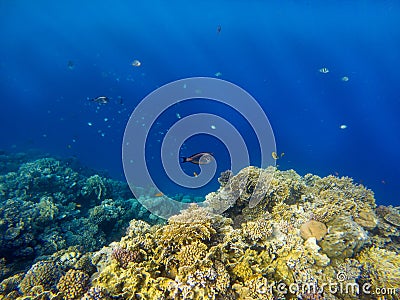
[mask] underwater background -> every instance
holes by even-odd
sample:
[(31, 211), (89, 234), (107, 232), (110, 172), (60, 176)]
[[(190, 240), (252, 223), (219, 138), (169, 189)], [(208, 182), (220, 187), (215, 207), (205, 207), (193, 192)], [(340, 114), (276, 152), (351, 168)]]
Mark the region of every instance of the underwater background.
[[(400, 59), (400, 4), (395, 1), (323, 1), (251, 1), (245, 3), (241, 1), (72, 1), (67, 3), (48, 1), (0, 1), (2, 47), (0, 51), (1, 134), (0, 145), (2, 150), (22, 152), (33, 148), (64, 157), (76, 157), (86, 165), (99, 170), (105, 170), (115, 179), (124, 180), (121, 159), (121, 145), (126, 123), (135, 106), (147, 95), (158, 87), (179, 79), (196, 76), (218, 77), (238, 85), (250, 93), (264, 109), (274, 130), (278, 151), (286, 154), (279, 162), (281, 169), (294, 169), (301, 174), (312, 173), (324, 176), (330, 174), (352, 177), (374, 191), (379, 204), (399, 204), (400, 159), (398, 153), (400, 145), (400, 96), (398, 87)], [(200, 104), (171, 109), (164, 117), (160, 132), (176, 121), (176, 113), (183, 115), (207, 110), (227, 118), (227, 108)], [(221, 158), (228, 155), (222, 146), (204, 149), (204, 141), (193, 139), (181, 153), (186, 156), (203, 151), (217, 152)], [(248, 131), (237, 116), (229, 118), (245, 138)], [(112, 99), (105, 106), (88, 100), (104, 95)], [(249, 135), (246, 141), (249, 148), (256, 147), (257, 141)], [(216, 189), (218, 183), (216, 179), (207, 187), (208, 192)], [(158, 153), (159, 143), (154, 136), (154, 154)], [(140, 61), (140, 67), (131, 66), (134, 60)], [(156, 159), (153, 165), (155, 170), (160, 167)], [(188, 173), (196, 171), (189, 168)]]
[[(399, 197), (400, 149), (400, 2), (394, 1), (92, 1), (4, 1), (0, 2), (0, 192), (0, 299), (93, 299), (331, 299), (399, 299), (400, 265), (400, 201)], [(254, 98), (268, 117), (276, 143), (267, 154), (258, 139), (255, 118), (248, 118), (222, 102), (201, 97), (202, 90), (193, 90), (198, 96), (163, 109), (163, 103), (153, 103), (152, 109), (163, 111), (153, 122), (143, 146), (138, 130), (125, 141), (126, 127), (133, 111), (142, 105), (150, 94), (169, 83), (192, 77), (209, 77), (218, 82), (230, 82), (242, 88)], [(167, 162), (180, 166), (191, 181), (201, 180), (202, 165), (173, 161), (190, 157), (200, 152), (210, 153), (217, 163), (215, 173), (209, 182), (197, 188), (179, 185), (165, 168), (162, 145), (175, 125), (188, 117), (202, 113), (214, 114), (229, 122), (244, 140), (250, 164), (234, 168), (231, 132), (223, 132), (223, 126), (191, 123), (193, 135), (166, 155)], [(139, 168), (140, 158), (129, 156), (132, 148), (144, 149), (146, 173)], [(148, 170), (157, 187), (140, 185)], [(135, 126), (147, 128), (147, 115), (134, 119)], [(169, 196), (177, 201), (170, 206), (164, 203)], [(233, 97), (226, 102), (241, 103), (242, 98)], [(263, 164), (265, 156), (273, 163), (268, 168)], [(189, 90), (189, 80), (177, 82)], [(215, 135), (205, 133), (204, 126)]]

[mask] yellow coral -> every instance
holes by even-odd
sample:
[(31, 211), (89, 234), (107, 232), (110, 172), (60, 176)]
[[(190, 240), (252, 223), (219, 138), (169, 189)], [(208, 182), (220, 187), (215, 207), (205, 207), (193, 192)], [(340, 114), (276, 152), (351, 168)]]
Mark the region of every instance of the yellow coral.
[(248, 262), (249, 261), (245, 259), (236, 264), (235, 266), (232, 270), (232, 272), (235, 276), (240, 278), (242, 280), (240, 281), (245, 281), (250, 280), (253, 276), (254, 275), (253, 271), (250, 266)]
[[(364, 266), (365, 276), (368, 276), (370, 278), (372, 287), (374, 288), (399, 289), (400, 277), (400, 257), (397, 253), (376, 247), (371, 247), (364, 250), (356, 257), (359, 262)], [(396, 299), (395, 297), (391, 298), (389, 294), (387, 299)]]
[(200, 260), (204, 258), (208, 247), (204, 244), (198, 241), (195, 241), (195, 242), (189, 245), (185, 246), (183, 246), (181, 250), (176, 254), (176, 258), (179, 262), (179, 266), (189, 265), (193, 264), (198, 260)]
[(79, 298), (85, 293), (88, 287), (89, 281), (89, 276), (84, 272), (78, 270), (70, 269), (66, 274), (61, 277), (57, 285), (57, 289), (63, 294), (63, 299), (71, 299), (71, 300)]

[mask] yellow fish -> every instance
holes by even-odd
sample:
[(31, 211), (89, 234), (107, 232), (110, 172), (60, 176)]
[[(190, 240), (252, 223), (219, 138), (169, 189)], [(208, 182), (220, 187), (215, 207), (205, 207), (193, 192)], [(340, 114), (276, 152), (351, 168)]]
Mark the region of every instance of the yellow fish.
[(157, 193), (153, 196), (158, 197), (163, 196), (163, 193), (161, 192)]
[(279, 157), (278, 155), (275, 151), (271, 153), (271, 156), (274, 157), (272, 158), (276, 160), (283, 157), (285, 154), (286, 153), (282, 152)]
[(195, 172), (193, 172), (194, 177), (197, 177), (199, 175)]

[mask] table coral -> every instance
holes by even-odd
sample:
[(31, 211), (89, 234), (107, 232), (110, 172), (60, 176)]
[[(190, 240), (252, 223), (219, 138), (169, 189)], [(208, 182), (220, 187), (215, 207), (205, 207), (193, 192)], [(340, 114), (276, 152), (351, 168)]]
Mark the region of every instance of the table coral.
[(307, 239), (311, 237), (315, 237), (317, 241), (319, 241), (325, 236), (327, 232), (327, 228), (325, 224), (321, 222), (313, 220), (311, 220), (301, 225), (300, 229), (300, 233), (303, 239), (307, 240)]
[(396, 212), (390, 212), (384, 216), (384, 219), (389, 223), (395, 226), (400, 227), (400, 213)]

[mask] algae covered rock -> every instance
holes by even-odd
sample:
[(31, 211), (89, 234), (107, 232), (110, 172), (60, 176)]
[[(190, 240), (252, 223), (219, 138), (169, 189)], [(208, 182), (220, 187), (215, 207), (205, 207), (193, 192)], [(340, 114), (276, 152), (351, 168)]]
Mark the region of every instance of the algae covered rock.
[(360, 210), (362, 211), (359, 211), (357, 216), (354, 216), (354, 220), (355, 222), (363, 227), (368, 230), (373, 230), (377, 225), (377, 218), (374, 212), (374, 211), (369, 210), (369, 211)]

